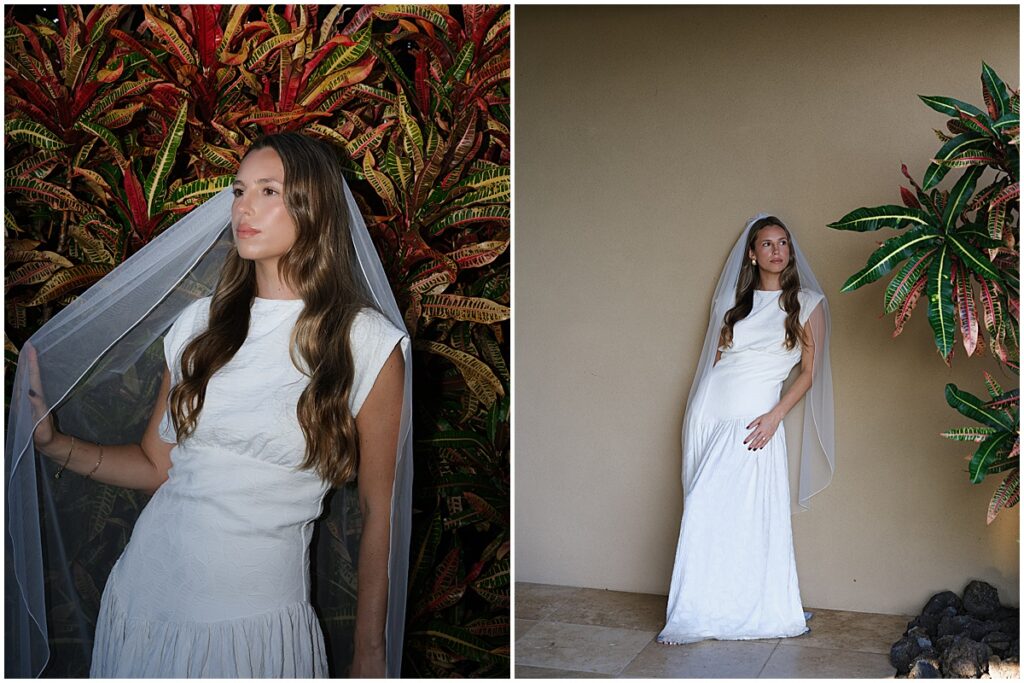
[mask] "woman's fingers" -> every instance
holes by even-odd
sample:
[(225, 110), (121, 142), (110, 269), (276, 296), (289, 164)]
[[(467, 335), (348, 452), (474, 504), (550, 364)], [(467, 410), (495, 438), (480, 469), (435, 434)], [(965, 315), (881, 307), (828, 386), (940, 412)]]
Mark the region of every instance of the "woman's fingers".
[(43, 446), (49, 443), (53, 438), (53, 429), (52, 418), (49, 414), (49, 408), (44, 396), (39, 368), (37, 352), (30, 344), (26, 343), (23, 350), (27, 355), (29, 379), (29, 400), (33, 410), (35, 420), (39, 420), (45, 416), (36, 427), (33, 435), (37, 446)]
[(25, 343), (24, 350), (27, 354), (30, 389), (30, 398), (36, 398), (44, 400), (41, 378), (39, 369), (37, 352), (32, 345)]

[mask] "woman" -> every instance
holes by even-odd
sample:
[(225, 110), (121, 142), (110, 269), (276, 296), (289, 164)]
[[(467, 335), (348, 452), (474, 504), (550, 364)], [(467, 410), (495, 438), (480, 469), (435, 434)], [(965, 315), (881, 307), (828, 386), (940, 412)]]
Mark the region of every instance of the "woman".
[(358, 587), (352, 675), (381, 677), (394, 644), (386, 641), (396, 457), (408, 443), (408, 340), (405, 332), (378, 311), (369, 298), (381, 288), (361, 273), (369, 257), (352, 246), (365, 232), (343, 180), (337, 156), (325, 143), (287, 132), (259, 139), (244, 156), (231, 189), (230, 222), (236, 248), (229, 250), (212, 297), (200, 298), (183, 309), (165, 337), (163, 378), (145, 430), (136, 444), (97, 443), (57, 431), (48, 406), (36, 351), (27, 349), (35, 448), (58, 464), (57, 479), (69, 471), (107, 484), (156, 492), (137, 521), (131, 539), (107, 580), (96, 628), (91, 673), (94, 677), (327, 677), (324, 637), (310, 603), (309, 548), (313, 526), (328, 490), (357, 478), (363, 531), (358, 551)]
[[(762, 215), (749, 222), (727, 262), (717, 288), (701, 362), (690, 393), (683, 433), (684, 509), (664, 629), (658, 636), (659, 643), (678, 644), (707, 639), (751, 639), (796, 636), (806, 631), (793, 552), (786, 443), (782, 419), (807, 392), (799, 494), (799, 505), (826, 486), (833, 470), (831, 379), (828, 357), (828, 310), (823, 294), (785, 225), (778, 218)], [(797, 377), (783, 393), (782, 386), (795, 364), (799, 366)]]

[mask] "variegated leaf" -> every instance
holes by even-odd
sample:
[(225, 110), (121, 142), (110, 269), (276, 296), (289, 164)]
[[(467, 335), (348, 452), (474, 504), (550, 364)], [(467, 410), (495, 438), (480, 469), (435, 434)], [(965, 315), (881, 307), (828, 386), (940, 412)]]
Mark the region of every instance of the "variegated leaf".
[(1009, 447), (1014, 433), (1008, 432), (999, 432), (982, 442), (969, 463), (969, 473), (971, 482), (976, 484), (982, 481), (988, 472), (990, 466), (997, 458), (1004, 446)]
[(993, 427), (975, 426), (973, 427), (954, 428), (941, 433), (941, 436), (951, 440), (960, 441), (975, 442), (980, 443), (997, 431)]
[(971, 272), (995, 282), (1001, 282), (1002, 278), (1000, 273), (983, 253), (974, 247), (957, 233), (951, 232), (946, 235), (946, 243), (951, 246), (962, 264), (969, 268)]
[(503, 240), (482, 242), (464, 247), (449, 253), (448, 256), (456, 262), (460, 268), (472, 268), (484, 266), (492, 262), (506, 250), (509, 244), (508, 240)]
[(498, 395), (504, 395), (504, 390), (500, 381), (489, 367), (477, 358), (458, 351), (438, 342), (421, 339), (414, 343), (415, 347), (433, 354), (439, 355), (447, 359), (457, 367), (470, 390), (479, 398), (484, 405), (489, 406), (493, 404)]
[(371, 29), (367, 27), (357, 32), (350, 37), (352, 44), (339, 46), (333, 49), (316, 67), (309, 76), (309, 81), (314, 83), (323, 79), (326, 74), (343, 69), (353, 64), (363, 57), (369, 48), (372, 37)]
[(973, 150), (984, 152), (990, 148), (990, 142), (984, 137), (973, 133), (958, 135), (943, 145), (938, 152), (926, 171), (923, 181), (923, 189), (927, 190), (932, 188), (940, 182), (950, 169), (948, 166), (942, 165), (944, 161)]
[(924, 279), (932, 258), (935, 253), (935, 249), (927, 249), (910, 259), (897, 273), (890, 281), (884, 294), (884, 309), (886, 313), (892, 313), (903, 305), (915, 285)]
[(208, 199), (222, 190), (230, 186), (234, 178), (234, 174), (225, 174), (214, 178), (200, 179), (183, 184), (174, 190), (169, 198), (169, 202), (178, 205), (199, 203)]
[(1020, 495), (1019, 468), (1014, 468), (1007, 475), (994, 494), (990, 502), (987, 515), (987, 523), (991, 524), (1002, 509), (1014, 507), (1019, 503)]
[(510, 315), (510, 309), (487, 299), (474, 297), (467, 297), (453, 294), (424, 295), (421, 302), (421, 314), (427, 318), (446, 318), (463, 321), (487, 324), (508, 319)]
[(72, 291), (84, 288), (101, 278), (110, 270), (109, 266), (98, 264), (82, 264), (58, 272), (47, 281), (32, 298), (22, 304), (26, 307), (37, 306), (57, 299)]
[(66, 143), (61, 140), (58, 136), (41, 124), (34, 121), (18, 118), (4, 122), (4, 132), (9, 138), (17, 142), (25, 142), (41, 149), (48, 150), (58, 150), (67, 147)]
[(506, 206), (496, 206), (490, 205), (462, 209), (455, 211), (428, 227), (429, 234), (435, 236), (452, 227), (457, 226), (461, 227), (471, 223), (484, 222), (510, 223), (510, 209)]
[(1019, 199), (1019, 182), (1014, 182), (996, 195), (991, 202), (989, 206), (994, 207), (1015, 199)]
[(978, 108), (968, 103), (953, 98), (941, 96), (925, 96), (919, 95), (919, 98), (929, 107), (952, 118), (956, 118), (958, 109), (962, 111), (977, 115), (983, 113)]
[(968, 205), (973, 194), (978, 178), (985, 169), (980, 167), (972, 167), (967, 169), (957, 181), (950, 192), (943, 216), (943, 224), (948, 231), (956, 225), (957, 220)]
[(29, 199), (40, 203), (58, 211), (70, 211), (82, 213), (87, 213), (91, 207), (78, 199), (68, 190), (53, 183), (33, 178), (23, 178), (8, 179), (5, 189), (8, 193), (15, 192), (23, 195)]
[(994, 410), (988, 407), (983, 400), (965, 391), (959, 390), (955, 385), (950, 383), (945, 386), (945, 396), (948, 404), (964, 416), (982, 424), (1008, 434), (1016, 432), (1016, 426), (1013, 420), (1000, 410)]
[(898, 264), (920, 250), (936, 245), (941, 240), (931, 225), (923, 225), (887, 240), (870, 256), (865, 267), (850, 277), (840, 290), (844, 292), (851, 291), (876, 280), (889, 272)]
[(398, 202), (394, 187), (388, 177), (375, 168), (376, 164), (372, 152), (367, 151), (363, 157), (363, 164), (362, 164), (364, 175), (376, 193), (392, 207), (398, 207)]
[(364, 80), (368, 77), (373, 69), (374, 62), (371, 58), (361, 63), (330, 73), (322, 80), (312, 85), (308, 93), (300, 99), (300, 105), (311, 108), (316, 105), (318, 101), (328, 94), (332, 93)]
[(935, 343), (943, 360), (948, 364), (953, 347), (955, 330), (951, 275), (952, 271), (952, 259), (948, 248), (944, 246), (938, 252), (929, 267), (927, 276), (928, 318), (933, 331)]
[(153, 166), (145, 181), (144, 194), (148, 214), (151, 218), (161, 209), (166, 192), (166, 181), (176, 158), (177, 151), (183, 137), (188, 109), (188, 100), (181, 103), (176, 116), (154, 160)]
[(968, 357), (974, 355), (977, 346), (979, 330), (973, 291), (970, 281), (970, 276), (961, 266), (956, 272), (955, 293), (956, 307), (960, 324), (960, 331), (963, 344)]
[(56, 272), (62, 268), (62, 265), (45, 260), (36, 260), (28, 262), (8, 273), (5, 278), (5, 291), (16, 286), (36, 284), (46, 281)]
[(1001, 395), (1003, 391), (1000, 385), (992, 375), (986, 371), (983, 372), (985, 384), (991, 398), (995, 399)]
[(997, 119), (1009, 111), (1010, 107), (1009, 96), (1005, 84), (991, 67), (983, 61), (981, 78), (983, 87), (983, 91), (987, 96), (987, 104), (989, 99), (991, 100), (990, 111), (993, 119)]
[(123, 170), (127, 168), (128, 162), (121, 149), (120, 143), (112, 132), (103, 126), (92, 122), (87, 122), (80, 120), (74, 126), (95, 136), (99, 139), (103, 141), (113, 157), (116, 164)]
[(873, 231), (884, 227), (895, 228), (902, 228), (909, 225), (929, 225), (929, 215), (923, 211), (907, 207), (892, 205), (856, 209), (834, 223), (829, 223), (828, 227), (840, 230), (862, 231)]
[(188, 44), (184, 41), (175, 28), (158, 17), (151, 11), (147, 9), (145, 25), (157, 38), (163, 47), (173, 54), (183, 63), (196, 66), (195, 58)]

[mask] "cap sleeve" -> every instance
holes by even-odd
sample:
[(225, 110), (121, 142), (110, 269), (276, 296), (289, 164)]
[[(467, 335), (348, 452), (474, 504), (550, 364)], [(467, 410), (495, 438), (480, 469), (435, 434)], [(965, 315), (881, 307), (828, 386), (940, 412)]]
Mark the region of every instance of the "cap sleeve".
[[(186, 344), (208, 325), (210, 297), (205, 297), (194, 302), (183, 309), (164, 337), (163, 344), (165, 361), (170, 373), (172, 387), (181, 380), (180, 358)], [(158, 433), (162, 441), (169, 443), (177, 443), (177, 438), (170, 415), (170, 411), (165, 407), (164, 414), (161, 420)]]
[(800, 305), (799, 321), (802, 325), (806, 323), (809, 317), (814, 310), (824, 298), (823, 294), (805, 289), (801, 289), (798, 294)]
[(408, 337), (405, 331), (398, 328), (380, 313), (374, 309), (364, 308), (357, 315), (352, 324), (349, 335), (355, 371), (350, 396), (350, 407), (353, 415), (357, 415), (361, 406), (370, 392), (383, 365), (397, 345)]

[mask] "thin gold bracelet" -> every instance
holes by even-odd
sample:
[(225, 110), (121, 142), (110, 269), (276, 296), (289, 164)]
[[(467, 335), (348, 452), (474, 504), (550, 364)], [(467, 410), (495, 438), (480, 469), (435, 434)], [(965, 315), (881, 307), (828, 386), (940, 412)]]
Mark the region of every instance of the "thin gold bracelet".
[(87, 479), (92, 477), (93, 474), (97, 471), (101, 464), (103, 459), (103, 447), (101, 444), (97, 444), (99, 447), (100, 451), (98, 460), (96, 464), (86, 477)]
[(54, 475), (54, 479), (60, 479), (63, 473), (67, 467), (70, 462), (75, 444), (75, 437), (71, 435), (71, 446), (68, 454), (66, 459), (64, 463), (58, 470)]

